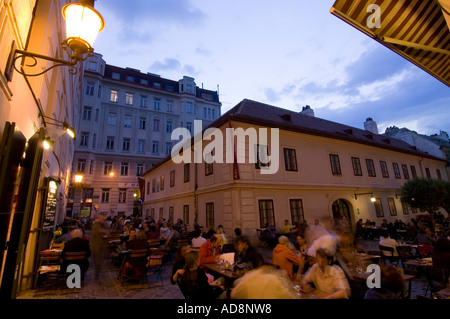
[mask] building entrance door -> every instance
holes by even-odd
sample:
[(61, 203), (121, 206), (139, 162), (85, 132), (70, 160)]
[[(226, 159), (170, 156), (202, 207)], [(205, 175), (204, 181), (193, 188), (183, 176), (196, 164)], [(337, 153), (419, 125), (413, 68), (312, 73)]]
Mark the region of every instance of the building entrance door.
[(351, 218), (351, 204), (346, 201), (347, 200), (341, 199), (339, 199), (334, 202), (332, 206), (333, 218), (334, 219), (336, 224), (340, 224), (344, 226), (346, 230), (352, 230), (352, 223), (353, 225)]

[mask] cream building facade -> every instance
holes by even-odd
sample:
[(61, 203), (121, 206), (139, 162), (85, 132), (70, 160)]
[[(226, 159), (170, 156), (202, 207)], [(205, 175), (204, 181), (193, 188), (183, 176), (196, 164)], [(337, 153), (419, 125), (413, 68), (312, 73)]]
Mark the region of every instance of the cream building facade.
[(97, 54), (85, 61), (82, 98), (82, 111), (77, 123), (77, 141), (73, 164), (73, 174), (81, 174), (84, 180), (79, 184), (72, 181), (66, 215), (71, 216), (93, 217), (99, 213), (109, 216), (128, 216), (141, 213), (139, 176), (169, 155), (174, 144), (171, 138), (172, 132), (175, 128), (182, 127), (192, 131), (195, 120), (201, 119), (206, 126), (221, 116), (221, 106), (217, 91), (206, 90), (197, 86), (193, 77), (184, 76), (180, 81), (173, 81), (152, 73), (144, 73), (139, 70), (108, 65), (103, 59), (101, 54)]
[[(247, 137), (245, 144), (237, 144), (236, 149), (238, 162), (240, 157), (239, 151), (246, 150), (244, 163), (226, 161), (226, 153), (221, 163), (207, 164), (204, 159), (201, 163), (176, 163), (171, 157), (143, 174), (147, 185), (144, 204), (144, 215), (158, 219), (165, 218), (171, 220), (181, 219), (192, 227), (195, 223), (207, 228), (222, 225), (230, 237), (237, 226), (251, 237), (256, 238), (258, 229), (268, 224), (281, 228), (286, 219), (291, 223), (306, 220), (310, 226), (317, 218), (325, 223), (338, 219), (353, 228), (358, 219), (370, 219), (379, 225), (384, 218), (391, 222), (397, 219), (408, 221), (418, 213), (399, 201), (400, 189), (405, 182), (415, 176), (424, 177), (426, 169), (432, 172), (432, 178), (438, 177), (436, 172), (440, 172), (443, 179), (448, 180), (445, 161), (417, 150), (407, 143), (368, 131), (316, 118), (308, 107), (301, 114), (249, 100), (244, 100), (210, 126), (221, 130), (223, 151), (227, 149), (227, 129), (232, 128), (236, 131), (240, 128), (249, 134), (252, 129), (267, 129), (267, 142), (259, 135), (257, 140)], [(274, 174), (262, 174), (264, 163), (253, 163), (249, 157), (249, 149), (255, 149), (257, 144), (267, 146), (269, 156), (279, 155), (279, 166)], [(208, 155), (211, 151), (215, 137), (203, 139), (201, 149)], [(279, 129), (279, 140), (271, 138)], [(372, 195), (376, 198), (375, 204), (369, 200)], [(194, 153), (194, 143), (192, 149), (184, 151)], [(220, 153), (220, 147), (211, 152)]]
[[(52, 0), (45, 1), (27, 0), (7, 0), (0, 3), (0, 113), (1, 163), (0, 179), (1, 207), (1, 247), (8, 241), (8, 250), (2, 256), (2, 293), (14, 297), (22, 287), (30, 286), (34, 279), (37, 252), (43, 248), (47, 248), (54, 225), (64, 217), (66, 201), (71, 175), (72, 159), (76, 143), (63, 130), (61, 123), (65, 122), (74, 127), (80, 107), (82, 64), (77, 65), (78, 73), (72, 76), (67, 67), (58, 67), (36, 77), (22, 75), (13, 69), (7, 68), (7, 63), (13, 48), (55, 58), (68, 60), (66, 53), (60, 46), (61, 41), (66, 38), (65, 24), (61, 13), (63, 6), (72, 1)], [(27, 74), (38, 73), (53, 65), (53, 62), (37, 59), (35, 67), (23, 67)], [(55, 143), (49, 150), (43, 150), (42, 143), (47, 136)], [(27, 59), (25, 64), (32, 64), (33, 60)], [(20, 68), (20, 58), (15, 65)]]

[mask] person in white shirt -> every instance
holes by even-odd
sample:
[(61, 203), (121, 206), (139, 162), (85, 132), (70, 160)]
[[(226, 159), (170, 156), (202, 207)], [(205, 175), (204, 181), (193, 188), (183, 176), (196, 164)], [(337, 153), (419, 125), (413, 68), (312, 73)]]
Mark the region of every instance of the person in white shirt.
[[(393, 256), (398, 256), (398, 253), (396, 247), (398, 246), (398, 242), (397, 244), (396, 240), (390, 238), (390, 235), (388, 231), (387, 230), (383, 230), (381, 234), (379, 245), (388, 247), (392, 247), (394, 249), (394, 253)], [(386, 254), (389, 254), (389, 252), (386, 252)]]
[[(351, 290), (347, 279), (343, 270), (337, 265), (333, 265), (334, 256), (329, 253), (326, 249), (320, 248), (316, 251), (317, 261), (306, 273), (303, 277), (301, 284), (303, 290), (313, 293), (318, 299), (348, 299), (351, 293)], [(312, 282), (316, 289), (314, 290), (308, 285)]]
[(171, 231), (170, 230), (166, 222), (165, 221), (160, 229), (160, 240), (162, 241), (166, 241), (169, 237)]
[(191, 243), (193, 248), (199, 248), (208, 240), (201, 236), (201, 232), (198, 228), (195, 232), (195, 238), (192, 239), (192, 243)]

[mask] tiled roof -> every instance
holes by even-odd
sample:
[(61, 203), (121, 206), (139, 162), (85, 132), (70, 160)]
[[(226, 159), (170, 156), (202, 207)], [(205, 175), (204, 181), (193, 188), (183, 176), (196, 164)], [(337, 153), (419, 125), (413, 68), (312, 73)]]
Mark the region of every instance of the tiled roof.
[[(247, 99), (245, 99), (208, 126), (209, 128), (220, 127), (230, 121), (241, 122), (271, 128), (277, 128), (284, 130), (341, 140), (372, 146), (421, 157), (435, 160), (446, 161), (443, 159), (432, 156), (425, 152), (419, 150), (407, 143), (397, 139), (378, 134), (374, 134), (368, 131), (323, 119), (311, 116), (274, 106)], [(170, 154), (168, 157), (146, 172), (146, 173), (158, 167), (170, 159)]]
[[(373, 133), (369, 131), (357, 128), (315, 117), (306, 115), (293, 111), (258, 102), (251, 100), (245, 99), (221, 117), (217, 122), (221, 120), (226, 121), (231, 120), (245, 122), (258, 125), (275, 128), (307, 134), (343, 140), (392, 150), (418, 156), (441, 160), (415, 148), (409, 144), (400, 140), (382, 135)], [(211, 127), (219, 127), (222, 123), (212, 123)]]

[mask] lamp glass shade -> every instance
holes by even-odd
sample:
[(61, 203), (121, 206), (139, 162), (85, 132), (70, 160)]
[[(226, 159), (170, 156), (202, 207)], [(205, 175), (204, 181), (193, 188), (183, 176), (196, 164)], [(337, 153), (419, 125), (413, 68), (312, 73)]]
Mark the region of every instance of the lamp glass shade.
[(104, 20), (98, 11), (91, 7), (78, 3), (71, 3), (64, 6), (62, 10), (62, 14), (66, 21), (66, 28), (67, 38), (80, 38), (88, 43), (92, 47), (98, 34), (104, 27)]
[(376, 198), (372, 196), (371, 199), (370, 197), (371, 202), (376, 202)]
[(69, 136), (73, 139), (75, 138), (75, 131), (74, 133), (73, 129), (69, 128), (66, 128), (66, 131)]
[(75, 182), (77, 183), (81, 183), (81, 182), (83, 178), (83, 176), (81, 175), (75, 175)]

